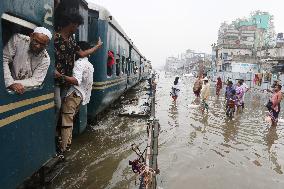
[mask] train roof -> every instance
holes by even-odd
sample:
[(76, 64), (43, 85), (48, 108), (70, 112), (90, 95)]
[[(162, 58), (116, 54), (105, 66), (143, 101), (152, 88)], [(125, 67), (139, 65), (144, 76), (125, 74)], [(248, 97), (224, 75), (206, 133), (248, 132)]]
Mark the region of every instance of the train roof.
[(110, 13), (107, 9), (101, 6), (96, 4), (89, 0), (87, 0), (88, 4), (88, 8), (92, 10), (95, 10), (99, 12), (99, 19), (102, 20), (108, 21), (113, 27), (119, 31), (128, 42), (132, 45), (135, 50), (135, 52), (136, 50), (141, 57), (142, 55), (138, 49), (133, 43), (133, 41), (129, 38), (125, 32), (115, 19)]

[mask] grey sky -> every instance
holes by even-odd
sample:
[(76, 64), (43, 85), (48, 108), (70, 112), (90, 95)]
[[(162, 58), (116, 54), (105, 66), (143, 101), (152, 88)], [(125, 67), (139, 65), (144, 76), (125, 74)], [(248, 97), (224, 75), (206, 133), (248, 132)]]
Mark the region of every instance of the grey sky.
[(108, 9), (143, 54), (152, 61), (152, 64), (156, 67), (164, 64), (167, 56), (177, 56), (178, 53), (182, 53), (187, 49), (191, 49), (204, 52), (211, 53), (211, 44), (216, 42), (218, 29), (220, 25), (223, 21), (231, 21), (239, 17), (247, 17), (252, 11), (256, 10), (267, 11), (274, 16), (274, 23), (276, 32), (284, 32), (284, 19), (283, 0), (174, 0), (176, 1), (168, 0), (92, 0), (97, 4), (103, 6)]

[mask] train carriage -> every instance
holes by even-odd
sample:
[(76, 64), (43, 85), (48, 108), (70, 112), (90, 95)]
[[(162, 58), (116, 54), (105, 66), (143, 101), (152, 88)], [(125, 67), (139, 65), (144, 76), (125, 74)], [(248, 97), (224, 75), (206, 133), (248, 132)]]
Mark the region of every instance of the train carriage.
[[(107, 10), (84, 0), (61, 0), (59, 5), (56, 10), (53, 19), (54, 8), (54, 4), (53, 0), (11, 0), (0, 2), (1, 25), (0, 30), (1, 39), (0, 44), (0, 56), (3, 57), (3, 48), (13, 34), (18, 33), (29, 35), (36, 26), (44, 26), (53, 32), (57, 21), (58, 23), (61, 11), (71, 11), (78, 12), (84, 17), (84, 23), (79, 29), (75, 36), (77, 41), (87, 41), (94, 45), (100, 36), (103, 42), (103, 47), (88, 59), (94, 66), (94, 82), (90, 104), (81, 107), (79, 112), (76, 116), (73, 133), (78, 134), (85, 130), (87, 123), (87, 118), (94, 118), (97, 114), (103, 110), (127, 90), (139, 82), (145, 75), (143, 67), (146, 60), (137, 49), (129, 38)], [(0, 109), (0, 148), (1, 152), (0, 161), (0, 188), (3, 189), (15, 188), (27, 178), (38, 170), (54, 156), (56, 152), (55, 146), (55, 134), (56, 126), (55, 121), (54, 98), (54, 59), (53, 42), (51, 41), (48, 50), (51, 61), (46, 77), (42, 85), (32, 88), (26, 89), (25, 93), (20, 95), (6, 89), (4, 82), (4, 76), (3, 69), (0, 70)], [(115, 58), (115, 63), (112, 67), (111, 75), (107, 75), (107, 67), (108, 51), (113, 51)], [(3, 68), (3, 58), (0, 58), (0, 68)]]
[[(0, 34), (1, 36), (0, 41), (0, 90), (0, 148), (1, 152), (0, 159), (0, 188), (5, 189), (14, 188), (26, 178), (36, 171), (54, 155), (55, 150), (54, 139), (55, 135), (54, 106), (53, 72), (54, 68), (52, 63), (42, 86), (27, 89), (25, 93), (20, 95), (6, 89), (4, 82), (3, 63), (3, 48), (13, 34), (18, 33), (28, 34), (37, 26), (43, 26), (53, 31), (52, 21), (53, 8), (53, 2), (50, 0), (22, 0), (20, 1), (0, 1), (0, 8), (1, 21)], [(54, 59), (52, 51), (52, 44), (47, 48), (52, 62)]]
[[(95, 71), (94, 74), (94, 82), (92, 94), (90, 102), (88, 105), (88, 114), (89, 118), (93, 118), (115, 100), (119, 98), (125, 91), (133, 86), (138, 83), (139, 79), (139, 75), (138, 70), (134, 69), (140, 65), (140, 55), (129, 38), (117, 22), (107, 10), (99, 6), (89, 2), (89, 10), (98, 11), (99, 13), (98, 24), (97, 26), (98, 30), (96, 33), (96, 38), (101, 37), (104, 45), (100, 50), (100, 52), (90, 57), (90, 61), (93, 63)], [(115, 59), (115, 63), (112, 67), (110, 76), (109, 74), (108, 76), (107, 69), (108, 51), (111, 51), (114, 55)], [(92, 32), (92, 27), (88, 26), (90, 31), (89, 35), (95, 35)]]

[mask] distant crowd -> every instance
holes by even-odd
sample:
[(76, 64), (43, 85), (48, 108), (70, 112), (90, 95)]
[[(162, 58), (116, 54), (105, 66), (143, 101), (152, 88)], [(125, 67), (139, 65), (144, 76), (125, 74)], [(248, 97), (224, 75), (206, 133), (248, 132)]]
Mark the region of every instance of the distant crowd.
[[(216, 93), (216, 97), (218, 97), (222, 94), (223, 85), (225, 85), (224, 95), (225, 99), (226, 117), (233, 118), (235, 114), (241, 114), (245, 107), (245, 95), (250, 89), (243, 79), (240, 79), (235, 83), (228, 78), (224, 83), (221, 79), (221, 77), (218, 77), (215, 85)], [(278, 122), (278, 119), (280, 111), (280, 104), (283, 97), (281, 90), (282, 86), (279, 81), (276, 81), (272, 84), (271, 89), (265, 90), (272, 94), (265, 106), (267, 107), (268, 113), (266, 119), (270, 124), (272, 126), (276, 126)], [(207, 113), (209, 109), (208, 101), (210, 94), (210, 83), (208, 78), (205, 74), (197, 77), (193, 85), (193, 92), (200, 104), (202, 115), (206, 109)], [(179, 95), (180, 91), (179, 81), (179, 77), (175, 77), (174, 85), (172, 86), (171, 93), (174, 102), (176, 101)]]

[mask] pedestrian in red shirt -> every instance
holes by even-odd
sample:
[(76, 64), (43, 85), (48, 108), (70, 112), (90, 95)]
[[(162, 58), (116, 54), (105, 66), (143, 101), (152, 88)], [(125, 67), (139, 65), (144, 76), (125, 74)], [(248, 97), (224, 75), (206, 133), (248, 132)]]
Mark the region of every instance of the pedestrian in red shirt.
[(220, 91), (222, 88), (222, 81), (220, 77), (217, 78), (216, 89), (216, 94), (219, 98), (220, 92)]

